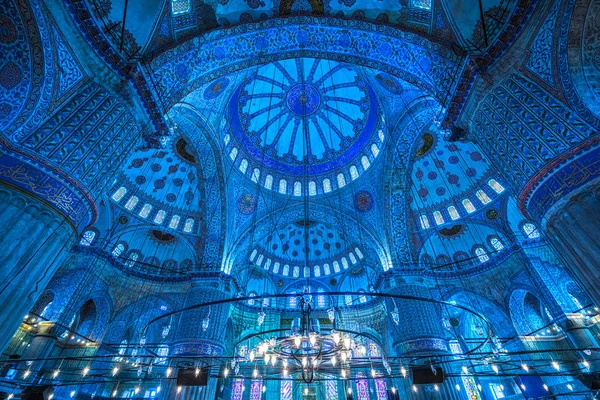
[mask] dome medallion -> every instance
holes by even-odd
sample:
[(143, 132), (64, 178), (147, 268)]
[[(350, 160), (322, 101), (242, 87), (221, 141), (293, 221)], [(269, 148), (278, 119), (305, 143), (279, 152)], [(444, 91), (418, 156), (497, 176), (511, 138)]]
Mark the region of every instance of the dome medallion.
[(312, 195), (327, 193), (343, 186), (358, 177), (367, 170), (382, 149), (384, 137), (383, 126), (375, 93), (363, 78), (349, 65), (327, 60), (305, 58), (279, 61), (264, 65), (249, 75), (232, 96), (229, 107), (229, 129), (225, 131), (224, 141), (231, 159), (241, 172), (257, 183), (269, 189), (285, 194), (301, 195), (307, 190)]

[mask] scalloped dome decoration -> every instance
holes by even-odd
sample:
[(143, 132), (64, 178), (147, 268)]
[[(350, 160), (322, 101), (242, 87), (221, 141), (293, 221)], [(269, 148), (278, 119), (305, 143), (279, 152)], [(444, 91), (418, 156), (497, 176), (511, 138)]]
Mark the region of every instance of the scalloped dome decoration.
[[(233, 95), (229, 106), (230, 120), (230, 129), (223, 137), (227, 153), (240, 172), (266, 188), (284, 194), (299, 196), (304, 194), (315, 195), (328, 192), (343, 187), (366, 171), (381, 151), (385, 136), (375, 95), (372, 88), (351, 66), (333, 61), (305, 58), (279, 61), (264, 65), (249, 75)], [(315, 178), (306, 184), (303, 177), (308, 176)]]

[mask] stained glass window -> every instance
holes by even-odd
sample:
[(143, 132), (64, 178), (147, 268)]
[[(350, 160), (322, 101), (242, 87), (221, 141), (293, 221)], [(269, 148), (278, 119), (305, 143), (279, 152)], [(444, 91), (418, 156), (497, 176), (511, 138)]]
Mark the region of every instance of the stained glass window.
[(363, 257), (363, 254), (358, 247), (355, 247), (355, 252), (359, 258), (360, 259), (364, 258)]
[(420, 216), (420, 223), (422, 228), (425, 229), (429, 228), (430, 226), (429, 221), (427, 216), (423, 214), (423, 215)]
[(503, 243), (497, 238), (492, 238), (490, 241), (491, 244), (495, 250), (499, 251), (503, 249), (504, 247)]
[(464, 199), (462, 202), (463, 205), (465, 209), (468, 213), (471, 213), (475, 211), (475, 209), (472, 203), (469, 199)]
[(294, 196), (301, 196), (302, 194), (302, 186), (301, 182), (297, 181), (293, 183), (295, 184), (294, 185), (293, 192)]
[[(293, 296), (289, 298), (289, 307), (292, 308), (296, 308), (297, 302), (297, 297), (295, 296)], [(292, 295), (294, 295), (297, 293), (295, 292), (291, 292)]]
[(245, 174), (247, 170), (248, 165), (248, 161), (246, 159), (242, 159), (241, 163), (240, 161), (239, 170), (243, 173), (241, 174)]
[(257, 259), (256, 261), (256, 265), (261, 266), (264, 259), (264, 255), (262, 254), (260, 254)]
[(242, 400), (243, 398), (243, 391), (244, 387), (243, 386), (244, 380), (242, 379), (235, 379), (233, 383), (231, 400)]
[(169, 224), (169, 227), (173, 229), (176, 229), (178, 226), (180, 221), (180, 217), (177, 215), (173, 215)]
[(371, 342), (369, 344), (370, 357), (380, 357), (380, 354), (378, 346), (375, 343)]
[(325, 275), (327, 275), (331, 274), (331, 272), (329, 264), (325, 263), (323, 266), (324, 271)]
[(179, 15), (184, 14), (189, 12), (191, 7), (190, 2), (190, 0), (172, 0), (172, 11), (173, 15)]
[(342, 263), (342, 265), (344, 269), (348, 269), (349, 265), (348, 261), (346, 257), (342, 257), (341, 261)]
[[(357, 393), (357, 396), (358, 400), (369, 400), (369, 396), (368, 383), (366, 379), (361, 379), (362, 377), (356, 380)], [(361, 376), (362, 374), (358, 375)]]
[(297, 278), (298, 276), (299, 278), (300, 270), (298, 266), (294, 266), (293, 271), (293, 277)]
[(340, 271), (340, 267), (338, 262), (337, 261), (333, 261), (332, 266), (333, 264), (333, 268), (335, 273), (339, 273)]
[(376, 392), (377, 396), (377, 400), (386, 400), (388, 399), (387, 390), (387, 385), (385, 380), (383, 379), (375, 379)]
[(352, 180), (356, 180), (359, 176), (358, 170), (356, 166), (355, 165), (351, 165), (349, 171), (350, 171), (350, 175)]
[(338, 400), (337, 385), (337, 381), (333, 380), (327, 380), (326, 383), (326, 400)]
[(166, 212), (163, 210), (159, 210), (156, 215), (154, 221), (154, 222), (158, 224), (162, 224), (166, 216)]
[[(321, 294), (319, 294), (317, 297), (317, 306), (321, 308), (324, 308), (325, 306), (325, 296)], [(319, 289), (318, 292), (318, 293), (323, 293), (324, 291), (323, 289)]]
[(256, 183), (260, 177), (260, 169), (256, 168), (254, 168), (251, 178), (252, 181)]
[(188, 233), (192, 231), (194, 224), (194, 220), (191, 218), (187, 218), (184, 227), (184, 231)]
[(224, 136), (224, 140), (223, 138), (225, 146), (227, 146), (229, 144), (230, 140), (230, 136), (231, 135), (227, 134)]
[(317, 191), (316, 182), (312, 181), (311, 180), (308, 184), (309, 191), (309, 195), (313, 196), (317, 194)]
[(351, 252), (350, 251), (349, 256), (348, 254), (350, 260), (353, 265), (357, 263), (357, 261), (355, 255)]
[(126, 209), (131, 210), (133, 209), (138, 202), (138, 200), (139, 200), (137, 196), (134, 196), (130, 197), (125, 206)]
[(96, 232), (92, 230), (87, 230), (89, 231), (85, 231), (80, 241), (80, 245), (89, 246), (91, 245), (95, 237), (96, 233)]
[(235, 147), (233, 147), (230, 152), (230, 157), (234, 162), (237, 157), (238, 153), (238, 149)]
[(523, 230), (527, 237), (531, 239), (537, 238), (541, 236), (535, 225), (531, 223), (525, 223), (523, 226)]
[(337, 182), (338, 188), (341, 188), (345, 186), (346, 184), (346, 182), (345, 177), (343, 173), (339, 173), (337, 176)]
[(118, 243), (114, 248), (112, 252), (113, 257), (119, 257), (125, 249), (124, 245), (122, 243)]
[(484, 204), (488, 204), (491, 201), (487, 194), (481, 190), (476, 191), (476, 195), (480, 201)]
[(270, 190), (272, 189), (273, 181), (273, 176), (269, 174), (269, 175), (266, 176), (264, 186), (265, 188)]
[(269, 258), (268, 258), (265, 263), (263, 267), (265, 270), (269, 270), (270, 266), (272, 262), (273, 261)]
[(327, 178), (323, 180), (323, 189), (324, 193), (328, 193), (331, 192), (331, 181)]
[(321, 270), (319, 265), (315, 265), (314, 268), (314, 276), (316, 277), (320, 277), (321, 275)]
[(490, 179), (488, 182), (488, 184), (497, 194), (501, 193), (505, 190), (503, 186), (494, 179)]
[(127, 191), (125, 187), (121, 187), (113, 194), (112, 198), (117, 202), (118, 202), (123, 198)]
[(378, 144), (373, 143), (371, 146), (371, 151), (374, 157), (377, 157), (379, 154), (379, 149), (377, 145)]
[(274, 273), (278, 273), (279, 272), (280, 264), (279, 262), (275, 262), (273, 267), (273, 271)]
[(435, 221), (437, 225), (440, 225), (444, 223), (444, 219), (441, 213), (442, 212), (436, 211), (433, 214)]
[(262, 394), (262, 380), (260, 379), (256, 379), (251, 382), (250, 396), (250, 400), (261, 400)]
[(370, 162), (367, 156), (362, 156), (361, 159), (361, 164), (364, 170), (366, 171), (370, 166)]
[(256, 258), (257, 252), (257, 251), (258, 250), (254, 249), (251, 254), (249, 258), (250, 258), (251, 262), (252, 261)]
[(489, 257), (484, 249), (480, 247), (479, 247), (475, 249), (475, 253), (481, 263), (483, 263), (489, 260)]
[(283, 271), (282, 272), (284, 276), (288, 276), (289, 274), (289, 265), (287, 264), (285, 264), (283, 268)]
[(285, 179), (281, 179), (279, 183), (279, 193), (284, 194), (288, 193), (287, 192), (287, 182)]
[(281, 382), (280, 393), (280, 400), (292, 400), (293, 396), (292, 389), (292, 381), (290, 380), (285, 380)]
[(449, 206), (447, 209), (450, 216), (452, 220), (455, 220), (459, 218), (459, 215), (457, 209), (453, 206)]
[(139, 216), (143, 218), (147, 218), (152, 209), (152, 206), (149, 204), (145, 204), (142, 208), (139, 214)]

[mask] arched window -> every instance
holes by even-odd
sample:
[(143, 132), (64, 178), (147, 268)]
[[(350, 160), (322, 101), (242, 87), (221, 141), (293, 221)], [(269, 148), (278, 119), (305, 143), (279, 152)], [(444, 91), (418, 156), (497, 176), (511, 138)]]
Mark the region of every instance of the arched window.
[(269, 174), (268, 174), (265, 179), (264, 186), (265, 188), (270, 190), (272, 189), (273, 181), (273, 176)]
[(440, 225), (444, 223), (444, 219), (441, 213), (442, 212), (436, 211), (433, 214), (435, 221), (437, 225)]
[(238, 149), (235, 147), (233, 147), (230, 152), (230, 154), (229, 154), (232, 161), (236, 161), (235, 160), (237, 157), (238, 153)]
[(348, 269), (349, 265), (348, 261), (346, 257), (342, 257), (341, 262), (344, 269)]
[(348, 255), (348, 256), (350, 260), (353, 265), (357, 263), (357, 260), (355, 256), (351, 251)]
[(325, 263), (323, 266), (323, 268), (325, 275), (330, 275), (331, 273), (330, 267), (329, 264)]
[(314, 268), (314, 276), (316, 277), (320, 277), (321, 275), (321, 269), (319, 265), (315, 265)]
[(154, 219), (154, 222), (158, 224), (162, 224), (166, 216), (166, 212), (163, 210), (159, 210), (156, 215)]
[(272, 262), (273, 261), (269, 258), (268, 257), (263, 267), (265, 270), (269, 270), (270, 266)]
[(92, 243), (96, 235), (96, 232), (92, 230), (88, 230), (84, 232), (80, 241), (80, 245), (86, 246), (90, 246)]
[[(325, 306), (325, 297), (323, 294), (319, 294), (317, 297), (317, 306), (320, 308), (324, 308)], [(323, 289), (319, 289), (318, 292), (319, 293), (323, 293), (324, 291)]]
[(349, 170), (350, 174), (352, 180), (356, 180), (359, 176), (358, 170), (356, 166), (355, 165), (351, 165)]
[(371, 146), (371, 151), (374, 157), (377, 157), (379, 154), (379, 149), (377, 145), (378, 144), (373, 143)]
[(112, 199), (117, 202), (118, 202), (123, 198), (127, 191), (125, 187), (121, 187), (113, 194)]
[(288, 193), (287, 192), (287, 182), (285, 179), (281, 179), (279, 183), (279, 193), (284, 194)]
[(475, 254), (478, 258), (481, 263), (483, 263), (489, 260), (489, 257), (484, 249), (480, 247), (479, 247), (475, 249)]
[(128, 345), (128, 341), (123, 339), (117, 349), (117, 352), (118, 356), (114, 357), (113, 360), (115, 362), (121, 362), (123, 361), (123, 357), (127, 352)]
[(279, 262), (275, 262), (273, 268), (273, 273), (279, 273), (280, 264)]
[(191, 0), (171, 0), (172, 12), (173, 15), (179, 15), (189, 13), (191, 8), (190, 1)]
[(125, 205), (125, 208), (129, 210), (132, 210), (138, 202), (138, 200), (139, 200), (137, 196), (131, 196)]
[(241, 163), (240, 161), (239, 169), (243, 175), (244, 174), (245, 174), (247, 170), (248, 166), (248, 161), (246, 159), (242, 159)]
[(472, 203), (469, 199), (464, 199), (462, 202), (463, 205), (465, 209), (468, 213), (471, 213), (475, 211), (475, 209)]
[(345, 177), (343, 173), (339, 173), (337, 176), (337, 182), (338, 188), (341, 188), (345, 186), (346, 184), (346, 182)]
[(247, 300), (248, 305), (254, 306), (253, 305), (255, 304), (255, 300), (256, 299), (252, 298), (256, 296), (256, 293), (252, 292), (247, 295), (251, 298)]
[(255, 249), (254, 249), (251, 254), (249, 258), (250, 258), (250, 261), (253, 261), (255, 258), (257, 254), (257, 250)]
[(430, 226), (429, 221), (427, 215), (422, 214), (420, 217), (420, 223), (422, 228), (425, 229), (429, 228)]
[(386, 400), (388, 399), (387, 390), (387, 385), (385, 380), (383, 379), (375, 379), (375, 383), (377, 398), (377, 400)]
[(498, 251), (502, 250), (504, 247), (503, 243), (497, 238), (496, 239), (495, 237), (490, 240), (490, 243), (495, 250)]
[(230, 140), (230, 134), (225, 134), (223, 139), (224, 141), (225, 146), (227, 146), (229, 144)]
[(282, 274), (285, 276), (288, 276), (289, 274), (289, 265), (287, 264), (285, 264), (283, 268)]
[(256, 261), (256, 265), (261, 266), (264, 259), (264, 255), (262, 254), (260, 254), (257, 259)]
[(297, 302), (297, 297), (295, 296), (296, 292), (294, 291), (290, 293), (293, 295), (294, 295), (289, 298), (289, 307), (292, 308), (296, 308)]
[(177, 215), (173, 215), (169, 224), (169, 227), (173, 229), (176, 229), (178, 226), (180, 221), (180, 217)]
[(323, 189), (324, 193), (328, 193), (331, 192), (331, 182), (329, 178), (325, 178), (323, 181)]
[(476, 195), (480, 201), (484, 204), (488, 204), (491, 201), (487, 194), (481, 190), (476, 191)]
[(361, 164), (363, 168), (364, 172), (365, 171), (370, 167), (370, 162), (367, 156), (362, 156), (361, 159)]
[(128, 259), (125, 264), (127, 267), (132, 268), (135, 264), (139, 257), (139, 253), (135, 252), (131, 252), (129, 255)]
[(495, 192), (499, 194), (503, 192), (505, 189), (503, 186), (494, 179), (490, 179), (488, 182), (488, 184)]
[(300, 268), (298, 266), (294, 266), (293, 269), (293, 276), (294, 278), (298, 278), (300, 274)]
[(354, 247), (356, 248), (354, 250), (359, 259), (363, 259), (363, 257), (364, 257), (362, 252), (361, 251), (358, 247)]
[(251, 178), (252, 181), (256, 183), (259, 180), (260, 176), (260, 169), (256, 168), (254, 168)]
[(412, 0), (412, 3), (413, 7), (414, 7), (426, 10), (431, 10), (432, 0)]
[(143, 218), (147, 218), (152, 209), (152, 206), (149, 204), (145, 204), (142, 208), (139, 214), (139, 216)]
[(295, 184), (294, 185), (293, 192), (294, 196), (301, 196), (302, 194), (302, 186), (301, 182), (297, 181), (293, 183)]
[(448, 212), (452, 220), (455, 220), (459, 218), (459, 215), (457, 209), (453, 206), (449, 206), (447, 209)]
[(120, 243), (113, 248), (112, 255), (116, 258), (120, 256), (125, 249), (125, 248), (124, 244)]
[(192, 231), (194, 224), (194, 219), (190, 218), (187, 218), (184, 227), (184, 232), (190, 233)]
[(537, 228), (534, 224), (530, 223), (525, 223), (523, 226), (523, 230), (528, 239), (540, 238), (540, 234)]
[(340, 267), (338, 262), (337, 261), (333, 261), (332, 266), (333, 264), (333, 268), (335, 273), (339, 273), (340, 271)]
[(314, 181), (309, 181), (308, 185), (309, 193), (310, 196), (313, 196), (317, 194), (317, 189), (316, 182)]

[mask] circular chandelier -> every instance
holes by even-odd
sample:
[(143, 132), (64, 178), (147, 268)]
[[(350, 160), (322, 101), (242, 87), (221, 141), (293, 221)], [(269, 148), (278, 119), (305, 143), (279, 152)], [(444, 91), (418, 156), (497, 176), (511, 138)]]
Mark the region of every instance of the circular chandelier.
[[(253, 335), (242, 340), (238, 345), (260, 335), (263, 339), (249, 350), (232, 361), (232, 366), (236, 375), (238, 375), (240, 366), (246, 363), (254, 363), (263, 362), (266, 367), (281, 367), (280, 373), (285, 379), (291, 374), (299, 374), (305, 383), (311, 383), (315, 378), (315, 373), (319, 371), (329, 374), (338, 374), (344, 379), (349, 377), (350, 366), (357, 366), (371, 359), (366, 359), (367, 349), (363, 342), (367, 342), (367, 337), (361, 333), (340, 329), (335, 329), (335, 309), (329, 309), (327, 313), (330, 320), (334, 325), (333, 329), (321, 329), (319, 319), (311, 317), (312, 307), (312, 295), (306, 293), (298, 297), (298, 307), (300, 315), (293, 320), (290, 329), (278, 329)], [(383, 365), (390, 374), (391, 368), (383, 356)], [(255, 366), (252, 377), (258, 377), (258, 371)]]

